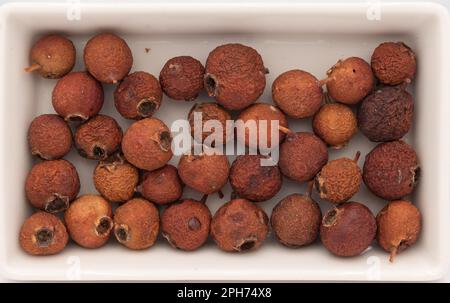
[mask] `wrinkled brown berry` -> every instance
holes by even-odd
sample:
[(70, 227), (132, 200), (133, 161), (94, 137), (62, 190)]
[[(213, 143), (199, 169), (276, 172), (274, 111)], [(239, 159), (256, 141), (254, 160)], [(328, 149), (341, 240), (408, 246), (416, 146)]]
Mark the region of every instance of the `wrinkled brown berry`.
[(22, 226), (20, 231), (19, 242), (24, 251), (31, 255), (51, 255), (59, 253), (65, 248), (69, 238), (68, 234), (64, 225), (60, 219), (54, 215), (44, 212), (37, 212), (26, 219)]
[(229, 110), (240, 110), (245, 108), (256, 101), (262, 94), (266, 84), (266, 80), (265, 76), (267, 72), (264, 66), (263, 61), (259, 53), (251, 47), (240, 44), (226, 44), (218, 47), (211, 51), (206, 62), (204, 85), (209, 96), (215, 97), (216, 101)]
[(25, 190), (27, 198), (34, 207), (53, 213), (64, 211), (69, 206), (69, 202), (75, 199), (80, 189), (80, 180), (76, 169), (69, 161), (61, 159), (62, 160), (54, 160), (44, 161), (34, 165), (30, 172), (28, 174), (25, 185)]
[(67, 210), (64, 217), (71, 238), (79, 245), (86, 248), (97, 248), (103, 246), (108, 240), (113, 227), (112, 212), (110, 204), (100, 196), (96, 195), (83, 195), (74, 201)]
[(416, 70), (416, 58), (415, 54), (407, 45), (402, 42), (386, 42), (379, 45), (373, 52), (371, 60), (371, 64), (374, 74), (382, 83), (390, 85), (396, 85), (402, 83), (408, 83), (413, 81)]
[(53, 91), (52, 98), (52, 103), (56, 112), (67, 121), (84, 121), (97, 114), (103, 106), (104, 99), (103, 88), (95, 79), (85, 72), (73, 72), (68, 74), (59, 80), (58, 81)]
[(126, 42), (121, 38), (112, 34), (98, 34), (90, 39), (87, 43), (84, 49), (84, 62), (88, 72), (99, 81), (103, 83), (116, 83), (124, 78), (129, 72), (133, 63), (133, 57), (130, 49)]
[(295, 247), (304, 246), (313, 243), (317, 238), (319, 234), (320, 223), (322, 218), (322, 214), (318, 203), (311, 198), (311, 184), (304, 195), (298, 194), (291, 194), (280, 201), (273, 209), (271, 217), (271, 225), (277, 239), (281, 243), (289, 247)]
[(220, 249), (230, 252), (244, 252), (254, 250), (260, 247), (267, 235), (269, 230), (269, 220), (265, 212), (259, 207), (247, 200), (243, 199), (235, 199), (226, 203), (220, 207), (212, 218), (211, 227), (211, 235), (214, 240)]
[[(232, 124), (226, 124), (227, 120), (231, 120), (231, 116), (223, 107), (216, 103), (198, 103), (193, 106), (188, 115), (188, 119), (190, 124), (192, 137), (197, 140), (194, 127), (196, 122), (195, 116), (201, 114), (201, 122), (197, 122), (198, 136), (204, 143), (208, 135), (212, 137), (208, 139), (211, 143), (207, 146), (219, 146), (228, 142), (232, 136), (233, 132)], [(215, 123), (220, 123), (222, 129), (215, 130)], [(210, 130), (207, 130), (206, 127), (214, 127)]]
[(358, 202), (348, 202), (339, 205), (327, 212), (324, 217), (320, 229), (320, 236), (323, 244), (332, 254), (342, 257), (347, 257), (358, 256), (370, 246), (376, 235), (377, 227), (375, 218), (369, 208)]
[(302, 132), (288, 134), (286, 140), (281, 144), (280, 149), (279, 167), (284, 176), (298, 182), (304, 182), (312, 179), (328, 161), (328, 152), (325, 143), (319, 138), (312, 133)]
[(350, 140), (357, 132), (357, 120), (355, 115), (351, 109), (345, 105), (337, 103), (332, 103), (323, 105), (314, 117), (313, 122), (313, 127), (314, 133), (322, 139), (322, 140), (333, 148), (339, 149), (347, 145)]
[(183, 155), (180, 159), (178, 166), (178, 172), (183, 183), (199, 192), (208, 195), (220, 191), (223, 186), (227, 183), (230, 167), (227, 156), (215, 154), (211, 155), (201, 154), (203, 155)]
[(139, 250), (148, 248), (154, 245), (157, 239), (160, 227), (160, 221), (158, 209), (151, 203), (146, 200), (138, 198), (135, 198), (118, 207), (115, 212), (114, 217), (114, 235), (119, 242), (128, 248), (135, 250)]
[(336, 204), (344, 202), (348, 200), (359, 191), (362, 180), (362, 173), (357, 163), (360, 155), (358, 151), (354, 159), (345, 158), (345, 157), (333, 160), (326, 164), (317, 175), (315, 179), (315, 186), (321, 198)]
[(330, 97), (342, 103), (349, 104), (355, 104), (359, 102), (373, 90), (374, 84), (374, 79), (370, 65), (362, 59), (357, 57), (351, 57), (344, 60), (339, 60), (327, 73), (328, 77), (326, 81), (327, 90)]
[(311, 74), (305, 71), (299, 70), (290, 70), (279, 75), (272, 84), (272, 98), (275, 103), (287, 115), (293, 118), (305, 118), (313, 116), (319, 109), (323, 101), (323, 93), (320, 81)]
[(72, 41), (60, 35), (49, 35), (41, 38), (35, 43), (31, 49), (30, 54), (31, 65), (24, 70), (30, 72), (37, 71), (43, 78), (56, 79), (62, 77), (71, 71), (75, 64), (76, 56), (76, 51)]
[(32, 154), (40, 157), (45, 160), (50, 160), (62, 158), (70, 151), (72, 144), (72, 134), (70, 128), (64, 120), (57, 115), (51, 114), (45, 114), (37, 117), (32, 121), (28, 130), (28, 142)]
[(95, 187), (102, 196), (109, 201), (114, 202), (124, 202), (130, 200), (134, 194), (139, 181), (139, 173), (137, 169), (123, 159), (122, 155), (116, 154), (105, 160), (99, 162), (94, 171), (93, 178)]
[(149, 172), (145, 172), (142, 183), (140, 185), (139, 190), (143, 197), (147, 199), (156, 204), (165, 204), (170, 203), (176, 201), (181, 197), (183, 190), (183, 186), (179, 177), (178, 174), (177, 168), (173, 166), (168, 164), (156, 170)]
[(114, 103), (117, 110), (124, 118), (138, 120), (142, 118), (151, 117), (160, 107), (162, 99), (162, 91), (158, 80), (152, 75), (142, 71), (138, 71), (127, 76), (117, 87), (114, 93)]
[[(284, 139), (285, 133), (277, 129), (272, 130), (271, 121), (278, 121), (279, 127), (288, 128), (288, 122), (285, 115), (276, 107), (272, 105), (263, 103), (258, 103), (249, 107), (240, 113), (237, 120), (247, 124), (246, 125), (244, 132), (240, 131), (237, 132), (237, 137), (239, 141), (247, 146), (254, 148), (267, 146), (269, 148), (276, 146)], [(278, 130), (278, 140), (272, 142), (271, 135), (273, 130), (275, 134)], [(256, 138), (256, 142), (251, 139)]]
[(398, 199), (411, 193), (418, 181), (419, 174), (420, 170), (416, 153), (410, 145), (402, 141), (392, 141), (394, 142), (383, 143), (376, 146), (366, 157), (363, 169), (363, 180), (367, 187), (376, 195), (387, 200), (393, 200)]
[(133, 123), (127, 130), (124, 135), (122, 142), (122, 150), (127, 161), (139, 168), (151, 171), (163, 166), (172, 158), (171, 143), (172, 140), (170, 131), (166, 125), (161, 120), (154, 118), (146, 118)]
[(74, 139), (76, 148), (81, 156), (91, 159), (104, 160), (119, 149), (122, 138), (122, 129), (114, 119), (105, 115), (97, 115), (78, 127), (75, 133)]
[(365, 98), (360, 107), (358, 113), (358, 126), (362, 133), (372, 141), (377, 142), (383, 142), (396, 140), (400, 139), (408, 132), (411, 127), (413, 122), (414, 104), (412, 95), (410, 94), (401, 87), (390, 87), (386, 86), (379, 89)]
[(282, 177), (278, 165), (275, 164), (270, 166), (265, 163), (261, 164), (261, 159), (268, 158), (260, 155), (241, 155), (236, 158), (231, 167), (229, 179), (234, 192), (240, 197), (257, 202), (268, 200), (275, 196), (281, 188), (282, 182)]
[(195, 250), (202, 246), (206, 241), (210, 232), (211, 214), (207, 206), (203, 203), (198, 201), (188, 199), (178, 203), (172, 204), (163, 211), (161, 219), (162, 230), (162, 234), (173, 247), (189, 251)]
[(378, 226), (377, 239), (379, 245), (390, 254), (390, 261), (393, 262), (396, 255), (414, 244), (417, 240), (421, 230), (421, 215), (418, 209), (410, 201), (402, 200), (390, 201), (378, 214), (376, 218)]
[(200, 61), (190, 56), (179, 56), (168, 60), (160, 72), (159, 79), (161, 86), (165, 94), (172, 99), (179, 100), (191, 101), (195, 100), (203, 88), (204, 68)]

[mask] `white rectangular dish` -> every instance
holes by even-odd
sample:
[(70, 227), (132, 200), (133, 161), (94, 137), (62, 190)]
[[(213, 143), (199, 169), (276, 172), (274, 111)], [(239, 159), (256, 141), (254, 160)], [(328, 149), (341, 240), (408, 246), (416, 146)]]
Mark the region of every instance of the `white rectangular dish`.
[[(199, 280), (385, 280), (418, 281), (439, 279), (448, 269), (450, 256), (450, 172), (450, 141), (448, 135), (450, 129), (449, 60), (449, 16), (445, 7), (430, 3), (397, 3), (372, 2), (357, 4), (236, 4), (77, 4), (8, 4), (0, 7), (0, 160), (0, 266), (2, 275), (13, 280)], [(270, 86), (277, 75), (287, 70), (297, 68), (307, 70), (319, 78), (340, 58), (356, 56), (369, 60), (373, 49), (383, 41), (403, 41), (415, 50), (418, 58), (418, 74), (412, 89), (415, 99), (415, 124), (406, 139), (417, 151), (421, 166), (421, 182), (411, 198), (423, 213), (423, 229), (419, 242), (399, 256), (394, 264), (389, 263), (387, 254), (375, 245), (359, 257), (348, 259), (334, 257), (319, 243), (300, 249), (289, 249), (278, 244), (271, 235), (259, 250), (245, 254), (222, 253), (210, 240), (203, 248), (191, 253), (174, 250), (161, 238), (154, 247), (144, 251), (131, 251), (112, 241), (101, 249), (89, 250), (71, 244), (59, 255), (47, 257), (30, 257), (19, 248), (18, 233), (24, 218), (32, 212), (25, 198), (23, 186), (26, 175), (35, 159), (30, 156), (26, 140), (27, 128), (32, 119), (39, 114), (54, 112), (51, 103), (51, 92), (56, 82), (25, 73), (22, 69), (29, 64), (28, 53), (32, 44), (40, 35), (51, 32), (62, 32), (75, 42), (77, 50), (77, 70), (83, 69), (82, 56), (83, 47), (89, 37), (101, 31), (115, 31), (128, 42), (134, 54), (134, 70), (144, 70), (157, 76), (164, 63), (170, 58), (179, 55), (192, 55), (204, 63), (210, 50), (223, 43), (240, 42), (256, 48), (261, 54), (269, 71), (266, 90), (260, 101), (271, 102)], [(170, 126), (171, 122), (186, 116), (193, 103), (176, 103), (165, 96), (162, 106), (156, 115)], [(80, 174), (82, 188), (80, 193), (96, 192), (91, 180), (95, 161), (84, 160), (72, 151), (67, 158), (75, 164)], [(375, 146), (359, 133), (347, 148), (337, 151), (330, 150), (330, 160), (342, 156), (353, 156), (356, 150), (362, 151), (361, 166), (365, 155)], [(260, 204), (269, 214), (275, 203), (290, 193), (304, 191), (304, 185), (298, 185), (285, 179), (283, 189), (271, 200)], [(386, 204), (363, 188), (352, 200), (366, 203), (375, 214)], [(101, 112), (116, 117), (124, 129), (129, 125), (113, 108), (112, 86), (105, 86), (105, 104)], [(212, 195), (207, 202), (213, 212), (231, 196), (228, 184), (224, 190), (225, 200)], [(290, 127), (295, 130), (311, 130), (311, 120), (297, 121), (290, 120)], [(199, 194), (186, 189), (184, 197), (200, 198)], [(212, 101), (205, 94), (196, 101)], [(323, 213), (331, 206), (320, 202)], [(178, 158), (174, 157), (171, 162), (176, 165)]]

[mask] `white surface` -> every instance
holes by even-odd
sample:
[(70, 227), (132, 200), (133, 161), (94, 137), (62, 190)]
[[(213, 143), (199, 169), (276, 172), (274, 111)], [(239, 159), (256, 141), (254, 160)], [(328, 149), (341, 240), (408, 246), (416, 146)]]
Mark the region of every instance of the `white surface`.
[[(448, 16), (446, 10), (437, 5), (423, 4), (382, 5), (382, 18), (378, 21), (366, 20), (368, 4), (336, 5), (293, 5), (250, 4), (238, 7), (233, 5), (138, 5), (124, 6), (82, 6), (80, 21), (67, 21), (65, 5), (40, 7), (2, 6), (0, 52), (0, 78), (2, 154), (0, 240), (0, 259), (3, 275), (13, 279), (120, 279), (181, 280), (187, 279), (218, 280), (431, 280), (440, 278), (448, 268), (449, 201), (448, 174), (450, 147), (444, 131), (449, 129), (448, 120)], [(78, 53), (78, 69), (82, 68), (82, 48), (88, 37), (101, 30), (113, 30), (122, 35), (132, 48), (135, 61), (133, 70), (144, 70), (157, 75), (167, 59), (177, 55), (191, 55), (204, 62), (209, 51), (219, 44), (230, 42), (240, 42), (256, 47), (270, 71), (265, 94), (259, 101), (270, 102), (270, 87), (274, 78), (283, 71), (295, 68), (305, 69), (320, 78), (340, 57), (359, 56), (368, 60), (374, 47), (385, 40), (402, 40), (411, 46), (418, 55), (419, 72), (413, 89), (416, 99), (415, 129), (407, 136), (418, 152), (422, 168), (422, 180), (413, 198), (423, 213), (424, 227), (421, 239), (414, 247), (400, 255), (394, 264), (388, 263), (386, 254), (376, 247), (357, 258), (343, 259), (331, 256), (320, 244), (300, 249), (287, 249), (269, 238), (259, 251), (241, 255), (222, 253), (210, 242), (199, 251), (188, 253), (173, 250), (162, 239), (151, 249), (141, 252), (130, 251), (113, 242), (99, 250), (86, 250), (71, 244), (61, 255), (41, 258), (29, 257), (20, 250), (17, 241), (18, 230), (25, 216), (31, 212), (23, 194), (23, 182), (32, 162), (26, 143), (26, 130), (33, 116), (52, 111), (51, 92), (55, 82), (24, 73), (21, 69), (28, 64), (28, 51), (34, 40), (41, 34), (60, 29), (74, 40)], [(185, 117), (193, 103), (176, 103), (166, 98), (156, 116), (170, 125), (171, 121)], [(95, 192), (90, 179), (95, 162), (82, 159), (73, 151), (68, 158), (78, 167), (82, 181), (82, 193)], [(330, 151), (330, 158), (353, 155), (357, 149), (364, 155), (374, 146), (359, 133), (347, 148), (340, 151)], [(273, 200), (259, 204), (269, 212), (274, 204), (289, 193), (303, 191), (304, 187), (285, 180), (283, 189)], [(125, 129), (130, 123), (116, 113), (112, 104), (112, 86), (107, 86), (103, 112), (117, 118)], [(353, 200), (364, 202), (376, 213), (385, 204), (363, 189)], [(310, 121), (291, 121), (290, 125), (293, 130), (310, 130)], [(208, 204), (213, 212), (225, 201), (211, 195)], [(183, 196), (197, 198), (201, 195), (187, 190)], [(197, 101), (210, 100), (204, 94)], [(323, 212), (330, 206), (321, 203)], [(229, 197), (228, 184), (224, 194)], [(146, 47), (152, 48), (149, 53), (144, 52)]]

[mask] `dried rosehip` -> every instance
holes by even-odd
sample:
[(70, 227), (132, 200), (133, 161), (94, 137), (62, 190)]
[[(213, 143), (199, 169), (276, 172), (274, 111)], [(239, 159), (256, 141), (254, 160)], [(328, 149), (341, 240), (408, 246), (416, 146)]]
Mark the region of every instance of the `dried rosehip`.
[(158, 169), (144, 174), (143, 180), (139, 187), (139, 191), (143, 197), (158, 205), (170, 203), (176, 201), (181, 197), (183, 190), (183, 186), (178, 174), (177, 168), (173, 166), (168, 164)]

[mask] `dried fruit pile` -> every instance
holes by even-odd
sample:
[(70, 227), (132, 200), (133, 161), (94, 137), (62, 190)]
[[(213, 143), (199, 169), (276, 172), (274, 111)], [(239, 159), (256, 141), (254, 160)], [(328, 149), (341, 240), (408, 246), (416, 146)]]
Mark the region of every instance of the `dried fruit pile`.
[[(416, 60), (414, 52), (402, 42), (384, 42), (374, 50), (370, 64), (360, 57), (350, 57), (339, 61), (328, 70), (324, 79), (320, 80), (310, 73), (299, 69), (287, 71), (278, 76), (272, 84), (272, 97), (274, 105), (256, 102), (265, 90), (267, 69), (260, 54), (251, 47), (240, 44), (224, 44), (211, 51), (205, 65), (191, 56), (178, 56), (165, 62), (158, 78), (144, 71), (132, 71), (133, 55), (126, 41), (114, 34), (99, 34), (89, 40), (84, 49), (85, 71), (72, 72), (76, 57), (74, 43), (60, 35), (46, 36), (37, 41), (30, 51), (31, 65), (24, 70), (35, 71), (45, 78), (58, 79), (53, 91), (52, 102), (56, 114), (44, 114), (31, 121), (28, 133), (30, 153), (42, 160), (32, 167), (24, 183), (27, 200), (38, 211), (24, 221), (19, 238), (21, 247), (30, 255), (49, 255), (61, 252), (70, 240), (85, 248), (98, 248), (106, 244), (112, 235), (121, 245), (134, 250), (147, 249), (155, 244), (160, 233), (175, 248), (188, 251), (199, 249), (210, 237), (223, 251), (240, 252), (258, 249), (264, 242), (270, 229), (281, 244), (290, 247), (305, 247), (320, 238), (324, 247), (336, 256), (347, 257), (360, 255), (375, 241), (390, 254), (390, 260), (417, 241), (421, 228), (421, 213), (408, 199), (418, 182), (419, 162), (415, 150), (402, 139), (413, 126), (414, 98), (406, 89), (416, 74)], [(233, 139), (227, 122), (235, 115), (239, 121), (253, 123), (257, 136), (252, 138), (250, 128), (236, 135), (236, 140), (249, 149), (259, 150), (260, 154), (239, 156), (230, 164), (228, 156), (208, 153), (182, 155), (177, 167), (168, 163), (172, 158), (172, 135), (167, 125), (155, 116), (165, 96), (173, 100), (194, 101), (204, 91), (217, 102), (196, 103), (186, 117), (195, 141), (212, 147), (223, 146)], [(76, 167), (64, 158), (73, 146), (83, 158), (99, 161), (91, 177), (99, 194), (79, 195), (80, 179)], [(363, 168), (358, 165), (361, 152), (329, 161), (329, 149), (344, 149), (358, 130), (372, 142), (380, 142), (366, 157)], [(299, 183), (307, 183), (307, 193), (293, 193), (284, 198), (274, 207), (270, 218), (257, 203), (273, 199), (282, 187), (284, 177)], [(104, 101), (103, 85), (115, 85), (114, 104), (123, 119), (136, 120), (124, 132), (114, 118), (100, 114)], [(348, 201), (358, 193), (363, 182), (372, 193), (389, 202), (375, 217), (365, 203)], [(229, 180), (233, 195), (213, 216), (206, 203), (207, 196), (216, 193), (223, 199), (221, 190)], [(218, 135), (207, 129), (198, 134), (194, 130), (194, 122), (198, 113), (203, 114), (202, 127), (211, 122), (228, 132)], [(289, 129), (288, 120), (312, 118), (312, 132), (297, 132)], [(280, 162), (265, 167), (261, 161), (271, 159), (262, 153), (262, 145), (279, 148)], [(182, 196), (185, 185), (204, 195), (200, 201)], [(280, 135), (277, 141), (260, 137), (259, 129)], [(323, 215), (317, 199), (329, 202), (334, 206)], [(272, 130), (271, 121), (278, 121), (279, 127)]]

